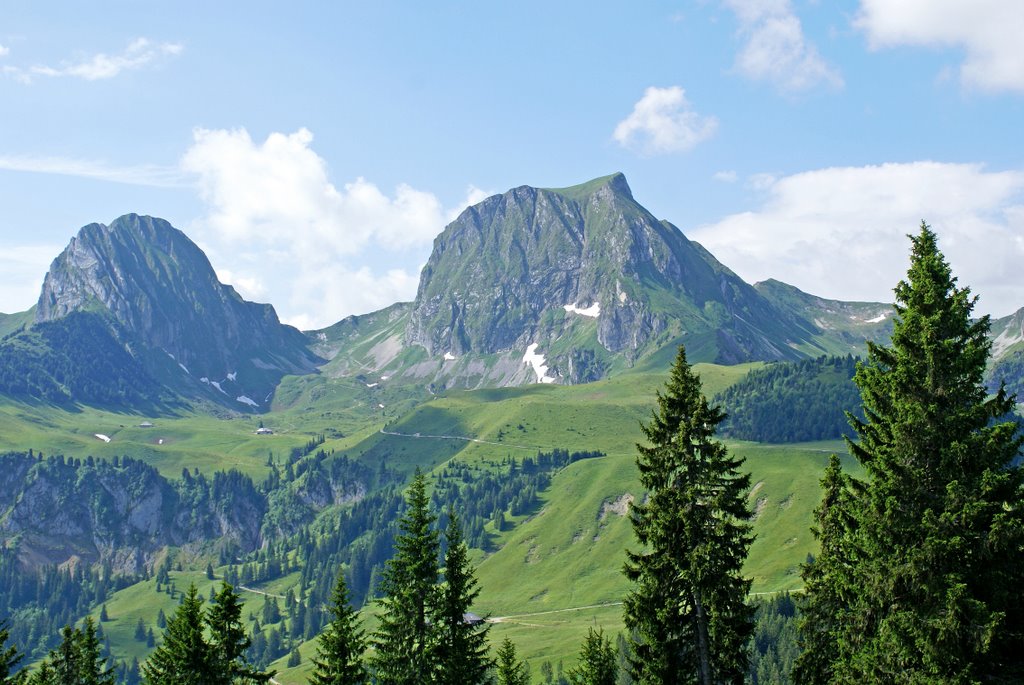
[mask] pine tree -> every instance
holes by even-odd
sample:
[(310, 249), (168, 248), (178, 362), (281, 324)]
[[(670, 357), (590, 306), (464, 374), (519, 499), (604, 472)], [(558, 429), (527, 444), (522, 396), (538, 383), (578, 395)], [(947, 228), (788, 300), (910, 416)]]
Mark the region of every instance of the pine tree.
[(988, 317), (970, 318), (976, 301), (966, 288), (958, 288), (933, 232), (923, 223), (917, 236), (912, 236), (911, 262), (907, 279), (898, 283), (891, 346), (869, 344), (869, 361), (858, 368), (855, 380), (861, 392), (865, 419), (851, 421), (859, 439), (849, 447), (865, 469), (865, 481), (850, 483), (857, 496), (849, 499), (850, 532), (845, 561), (852, 568), (851, 582), (822, 589), (841, 599), (845, 588), (852, 590), (844, 601), (842, 630), (822, 658), (829, 659), (836, 680), (844, 682), (898, 681), (911, 683), (1024, 682), (1024, 566), (1020, 562), (1024, 541), (1022, 470), (1013, 464), (1024, 441), (1015, 423), (1003, 420), (1015, 403), (1002, 389), (990, 398), (982, 381), (990, 349)]
[(136, 625), (135, 631), (133, 636), (136, 641), (143, 642), (146, 640), (146, 627), (143, 620), (140, 616)]
[(529, 685), (530, 678), (528, 666), (518, 658), (515, 646), (507, 636), (497, 650), (496, 671), (498, 685)]
[(349, 604), (347, 588), (343, 574), (340, 570), (332, 593), (330, 611), (333, 618), (318, 638), (317, 656), (313, 661), (315, 668), (309, 679), (312, 685), (362, 685), (370, 680), (361, 657), (366, 647), (364, 632), (359, 625), (357, 614)]
[(7, 643), (9, 636), (9, 630), (4, 622), (0, 622), (0, 685), (13, 685), (24, 681), (23, 673), (17, 671), (16, 667), (23, 657), (13, 645), (8, 648)]
[(216, 665), (210, 648), (204, 638), (204, 610), (195, 586), (191, 585), (178, 608), (168, 620), (162, 643), (150, 656), (141, 668), (147, 685), (216, 685)]
[(372, 639), (375, 652), (371, 659), (371, 666), (380, 685), (418, 685), (432, 681), (434, 665), (435, 632), (429, 621), (437, 602), (437, 587), (439, 544), (437, 531), (433, 527), (436, 516), (430, 513), (425, 476), (418, 469), (407, 495), (407, 510), (399, 522), (400, 533), (395, 542), (395, 555), (386, 563), (379, 589), (384, 596), (378, 601), (381, 607), (380, 624)]
[(618, 673), (617, 655), (609, 639), (604, 636), (603, 630), (590, 628), (581, 650), (579, 662), (568, 672), (568, 680), (573, 685), (616, 685)]
[(815, 511), (816, 527), (811, 530), (821, 542), (820, 553), (801, 568), (806, 591), (798, 601), (800, 608), (799, 630), (802, 652), (796, 661), (792, 675), (794, 682), (800, 685), (831, 682), (834, 678), (832, 665), (837, 657), (836, 640), (845, 620), (846, 599), (850, 594), (849, 539), (852, 523), (849, 518), (850, 497), (847, 477), (843, 474), (839, 457), (833, 453), (821, 483), (824, 498)]
[(56, 649), (50, 652), (49, 659), (49, 664), (52, 669), (54, 682), (64, 685), (78, 685), (80, 668), (78, 647), (80, 633), (69, 625), (65, 625), (61, 632), (61, 642)]
[(449, 521), (446, 531), (447, 550), (445, 556), (444, 583), (441, 588), (438, 608), (435, 619), (439, 634), (436, 654), (438, 671), (436, 677), (437, 681), (443, 683), (462, 683), (469, 685), (485, 682), (492, 663), (488, 655), (489, 650), (487, 640), (488, 626), (484, 624), (473, 625), (465, 618), (480, 591), (469, 558), (469, 550), (464, 540), (461, 525), (454, 511), (448, 510)]
[(78, 680), (79, 685), (114, 685), (116, 681), (116, 675), (113, 667), (107, 668), (107, 659), (102, 656), (100, 643), (96, 628), (91, 617), (86, 617), (83, 627), (80, 631), (75, 631)]
[(251, 644), (241, 620), (242, 606), (241, 600), (230, 584), (222, 583), (206, 616), (206, 621), (210, 634), (210, 647), (212, 652), (217, 681), (226, 685), (238, 681), (249, 683), (259, 683), (268, 682), (275, 672), (265, 673), (247, 663), (245, 652)]
[(742, 682), (747, 668), (747, 641), (753, 630), (752, 608), (745, 603), (751, 582), (740, 575), (751, 540), (746, 494), (750, 476), (738, 472), (742, 459), (730, 457), (725, 447), (714, 439), (715, 428), (725, 417), (720, 408), (710, 406), (701, 392), (700, 381), (687, 362), (684, 348), (680, 348), (664, 392), (657, 392), (658, 410), (642, 429), (651, 446), (639, 445), (637, 461), (642, 485), (648, 490), (648, 502), (632, 505), (631, 518), (642, 552), (627, 551), (626, 576), (636, 584), (624, 602), (625, 624), (636, 636), (632, 641), (631, 673), (637, 682), (646, 685), (674, 685), (691, 682), (702, 683)]

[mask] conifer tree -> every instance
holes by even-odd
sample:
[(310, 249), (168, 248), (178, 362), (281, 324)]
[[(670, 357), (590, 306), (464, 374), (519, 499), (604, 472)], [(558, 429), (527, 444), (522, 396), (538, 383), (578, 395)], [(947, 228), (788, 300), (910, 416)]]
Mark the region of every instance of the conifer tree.
[[(924, 224), (912, 239), (911, 262), (907, 277), (897, 285), (892, 345), (869, 344), (869, 359), (855, 374), (864, 407), (864, 420), (850, 419), (859, 439), (849, 447), (865, 468), (865, 481), (850, 483), (858, 496), (848, 499), (852, 529), (835, 549), (846, 549), (851, 581), (818, 589), (843, 600), (841, 630), (820, 658), (829, 661), (834, 679), (841, 682), (1023, 682), (1024, 678), (1024, 566), (1020, 562), (1024, 541), (1021, 468), (1013, 465), (1023, 441), (1016, 424), (1003, 420), (1015, 403), (1002, 389), (990, 398), (982, 381), (990, 349), (988, 317), (970, 318), (976, 299), (957, 284), (930, 228)], [(823, 534), (822, 545), (834, 545)]]
[(333, 617), (318, 639), (317, 657), (313, 661), (315, 668), (309, 679), (312, 685), (362, 685), (370, 680), (362, 660), (366, 645), (364, 632), (359, 624), (357, 614), (349, 603), (347, 586), (345, 582), (343, 572), (339, 571), (335, 586), (332, 592), (330, 611)]
[(800, 644), (803, 651), (797, 658), (792, 675), (794, 681), (799, 685), (809, 685), (834, 681), (833, 664), (837, 657), (836, 641), (846, 618), (846, 600), (852, 591), (848, 559), (852, 554), (848, 546), (852, 523), (849, 518), (850, 497), (847, 480), (837, 455), (832, 454), (821, 484), (824, 497), (815, 512), (816, 527), (811, 530), (821, 543), (819, 554), (801, 568), (806, 590), (798, 601), (800, 608)]
[(0, 622), (0, 685), (14, 685), (24, 681), (24, 674), (15, 669), (23, 657), (15, 646), (7, 646), (7, 642), (9, 638), (9, 630), (4, 622)]
[(454, 511), (448, 510), (449, 521), (445, 534), (447, 545), (444, 562), (444, 575), (445, 581), (440, 590), (440, 598), (435, 619), (438, 631), (438, 641), (436, 651), (437, 668), (436, 679), (442, 683), (462, 683), (468, 685), (486, 682), (488, 672), (492, 665), (488, 652), (487, 634), (489, 628), (486, 624), (474, 625), (465, 619), (480, 591), (469, 558), (469, 551), (464, 539), (460, 522)]
[(496, 673), (498, 685), (529, 685), (530, 678), (528, 665), (518, 658), (514, 643), (507, 636), (497, 650)]
[(637, 636), (632, 639), (631, 672), (636, 681), (645, 685), (670, 685), (742, 682), (747, 668), (747, 641), (753, 630), (753, 609), (745, 603), (751, 582), (740, 574), (752, 539), (745, 494), (749, 487), (749, 475), (738, 473), (744, 460), (730, 456), (713, 434), (725, 415), (719, 408), (710, 406), (701, 391), (700, 379), (688, 365), (684, 348), (680, 348), (664, 392), (657, 392), (658, 409), (641, 429), (651, 445), (638, 445), (637, 463), (641, 482), (648, 492), (648, 502), (632, 505), (631, 515), (634, 531), (643, 551), (627, 551), (626, 576), (636, 584), (624, 602), (625, 624)]
[(225, 582), (216, 594), (212, 604), (206, 615), (206, 621), (210, 634), (210, 641), (217, 681), (226, 685), (234, 682), (257, 683), (268, 682), (275, 672), (265, 673), (247, 663), (245, 652), (251, 644), (241, 620), (242, 606), (240, 598), (231, 585)]
[(399, 521), (400, 534), (395, 541), (395, 554), (387, 563), (383, 572), (379, 589), (383, 593), (379, 627), (372, 639), (375, 652), (370, 662), (376, 681), (382, 685), (420, 685), (431, 681), (435, 667), (434, 650), (436, 643), (435, 631), (429, 620), (435, 610), (437, 599), (439, 540), (434, 524), (437, 517), (430, 512), (424, 474), (418, 468), (407, 495), (407, 510)]
[(91, 617), (86, 617), (83, 628), (75, 631), (75, 647), (77, 663), (78, 683), (82, 685), (113, 685), (116, 681), (116, 675), (113, 667), (107, 668), (107, 659), (102, 656), (100, 643), (96, 628)]
[(616, 651), (612, 646), (610, 640), (604, 636), (602, 629), (595, 630), (590, 628), (581, 649), (579, 661), (576, 666), (569, 671), (568, 678), (570, 685), (616, 685), (618, 674), (618, 667)]
[(204, 637), (204, 608), (193, 584), (185, 595), (181, 604), (168, 620), (162, 643), (150, 656), (141, 668), (147, 685), (213, 685), (216, 670), (213, 655)]

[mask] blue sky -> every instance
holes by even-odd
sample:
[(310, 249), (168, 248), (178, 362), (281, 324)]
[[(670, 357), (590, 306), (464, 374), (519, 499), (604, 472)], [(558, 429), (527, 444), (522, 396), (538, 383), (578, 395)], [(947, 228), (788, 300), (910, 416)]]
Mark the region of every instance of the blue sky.
[(887, 300), (906, 267), (907, 235), (925, 218), (935, 227), (954, 269), (981, 299), (978, 310), (1002, 316), (1024, 305), (1024, 40), (1024, 4), (1013, 0), (867, 0), (855, 1), (719, 0), (629, 3), (591, 2), (276, 3), (142, 2), (49, 3), (9, 0), (0, 5), (0, 312), (31, 307), (48, 265), (81, 226), (132, 212), (165, 217), (205, 248), (220, 276), (250, 299), (272, 302), (284, 320), (309, 329), (411, 297), (435, 236), (467, 204), (518, 185), (567, 186), (616, 171), (625, 172), (637, 200), (702, 244), (749, 282), (774, 276), (816, 294), (844, 299)]

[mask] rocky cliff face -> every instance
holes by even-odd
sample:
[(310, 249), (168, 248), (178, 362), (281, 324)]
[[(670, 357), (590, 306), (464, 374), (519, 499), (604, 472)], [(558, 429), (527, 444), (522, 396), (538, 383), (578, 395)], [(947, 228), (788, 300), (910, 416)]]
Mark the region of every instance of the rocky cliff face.
[(262, 540), (260, 530), (268, 508), (266, 497), (257, 491), (250, 480), (236, 473), (216, 474), (212, 481), (196, 476), (175, 483), (165, 480), (152, 466), (126, 458), (117, 463), (52, 457), (42, 460), (23, 454), (0, 455), (0, 539), (8, 546), (14, 546), (23, 565), (60, 564), (72, 558), (108, 564), (121, 573), (135, 573), (151, 562), (153, 555), (166, 546), (229, 544), (242, 551), (256, 550)]
[[(490, 198), (462, 213), (435, 241), (433, 253), (424, 269), (406, 333), (406, 343), (423, 347), (430, 356), (458, 357), (469, 354), (523, 353), (535, 343), (542, 352), (560, 349), (550, 360), (560, 376), (571, 381), (587, 355), (617, 355), (633, 360), (657, 341), (679, 338), (701, 339), (698, 358), (723, 362), (796, 357), (769, 303), (699, 245), (686, 239), (676, 227), (656, 219), (635, 201), (623, 175), (615, 174), (568, 189), (541, 189), (524, 186)], [(578, 344), (559, 344), (576, 336)]]
[(102, 314), (120, 340), (154, 377), (185, 393), (199, 393), (240, 408), (262, 407), (281, 375), (312, 372), (319, 360), (307, 350), (305, 337), (298, 330), (280, 323), (272, 306), (244, 301), (231, 287), (220, 283), (204, 253), (182, 233), (163, 220), (130, 214), (117, 219), (108, 226), (93, 223), (81, 229), (48, 271), (36, 309), (36, 323), (57, 321), (77, 311)]

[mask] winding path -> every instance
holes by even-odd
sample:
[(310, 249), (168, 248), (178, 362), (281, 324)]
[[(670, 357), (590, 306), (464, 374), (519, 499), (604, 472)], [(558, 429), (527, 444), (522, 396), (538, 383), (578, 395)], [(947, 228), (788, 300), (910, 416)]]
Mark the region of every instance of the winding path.
[(385, 430), (381, 428), (380, 433), (385, 435), (417, 439), (439, 439), (456, 440), (480, 444), (484, 444), (508, 448), (534, 451), (548, 449), (554, 449), (550, 447), (517, 445), (501, 442), (488, 441), (480, 439), (463, 436), (443, 435), (426, 435), (418, 433), (411, 434)]

